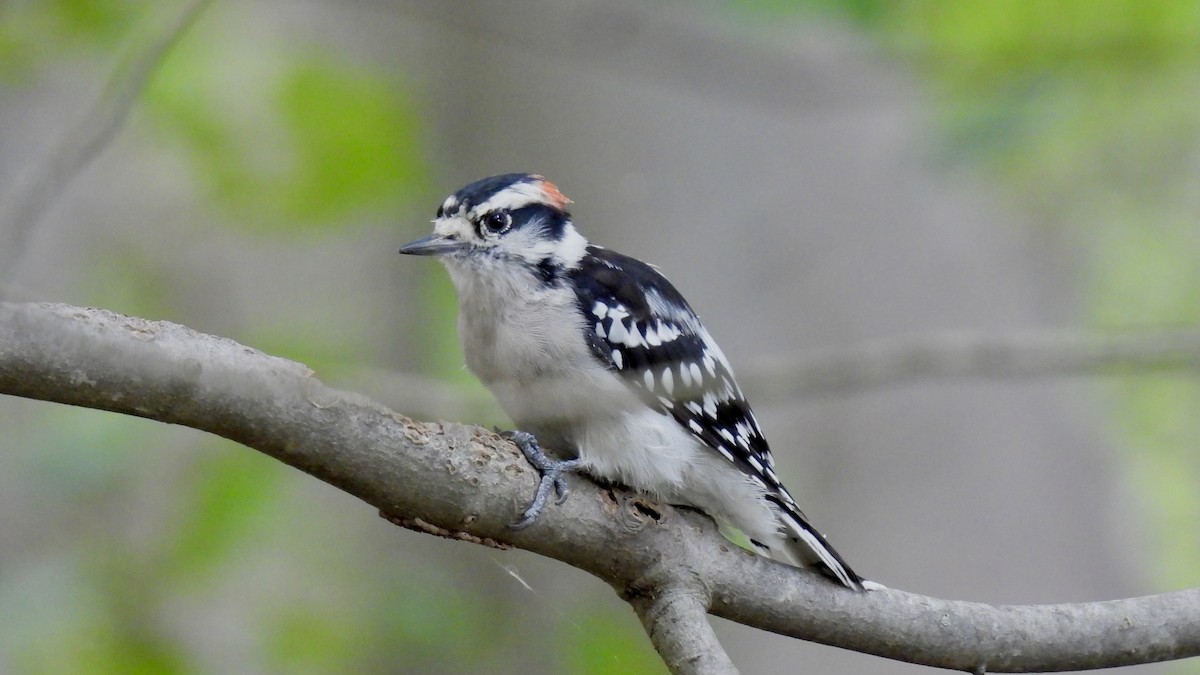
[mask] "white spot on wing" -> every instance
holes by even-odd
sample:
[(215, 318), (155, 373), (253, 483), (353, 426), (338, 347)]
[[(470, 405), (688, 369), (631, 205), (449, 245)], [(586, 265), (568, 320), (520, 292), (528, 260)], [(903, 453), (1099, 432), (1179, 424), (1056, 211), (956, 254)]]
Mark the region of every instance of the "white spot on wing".
[(647, 323), (645, 330), (645, 339), (649, 346), (653, 347), (657, 347), (662, 344), (662, 340), (659, 335), (658, 331), (656, 331), (654, 327)]
[(670, 366), (667, 366), (663, 371), (661, 378), (663, 388), (667, 391), (668, 394), (673, 394), (674, 383), (673, 376)]
[(617, 368), (619, 370), (623, 369), (623, 357), (622, 353), (618, 349), (614, 349), (611, 354), (612, 360)]
[[(735, 431), (738, 438), (738, 443), (748, 449), (748, 439), (752, 436), (751, 431), (744, 421), (739, 421), (735, 426)], [(767, 460), (769, 466), (772, 463), (770, 455), (767, 455)]]
[(608, 338), (611, 342), (618, 343), (626, 343), (628, 336), (628, 332), (623, 323), (614, 315), (612, 317), (612, 325), (608, 334)]
[(653, 389), (654, 385), (653, 372), (648, 369), (644, 371), (644, 382), (647, 389)]
[(696, 386), (700, 386), (703, 381), (702, 374), (699, 367), (696, 363), (693, 362), (688, 365), (688, 368), (694, 381), (696, 382)]
[(627, 347), (634, 348), (645, 345), (641, 334), (640, 332), (637, 321), (631, 321), (631, 325), (625, 336), (624, 343)]
[(671, 324), (660, 321), (658, 323), (658, 333), (662, 342), (669, 342), (678, 338), (681, 334), (679, 330)]
[(607, 315), (608, 308), (603, 302), (597, 301), (592, 308), (592, 312), (597, 318), (602, 319)]
[(713, 339), (706, 329), (701, 327), (698, 332), (703, 342), (707, 354), (711, 354), (714, 358), (724, 366), (726, 370), (732, 372), (732, 368), (719, 346)]

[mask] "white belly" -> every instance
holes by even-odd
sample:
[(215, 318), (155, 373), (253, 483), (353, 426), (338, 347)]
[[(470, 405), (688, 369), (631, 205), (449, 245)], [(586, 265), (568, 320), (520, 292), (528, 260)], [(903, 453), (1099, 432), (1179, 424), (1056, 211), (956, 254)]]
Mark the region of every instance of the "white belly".
[(492, 392), (519, 429), (533, 433), (547, 450), (580, 457), (589, 475), (636, 489), (667, 503), (691, 505), (765, 543), (779, 540), (778, 522), (763, 496), (763, 489), (671, 417), (647, 407), (616, 373), (600, 363), (583, 337), (587, 329), (572, 292), (565, 289), (546, 289), (519, 275), (491, 274), (485, 288), (475, 271), (448, 266), (460, 297), (459, 331), (468, 367)]

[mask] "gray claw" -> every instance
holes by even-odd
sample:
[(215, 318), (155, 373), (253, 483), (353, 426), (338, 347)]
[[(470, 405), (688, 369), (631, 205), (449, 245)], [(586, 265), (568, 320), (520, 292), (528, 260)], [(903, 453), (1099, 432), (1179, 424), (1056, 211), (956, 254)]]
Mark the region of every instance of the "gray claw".
[(531, 465), (539, 472), (541, 477), (534, 498), (519, 520), (508, 527), (514, 530), (521, 530), (533, 524), (540, 515), (548, 499), (552, 488), (557, 496), (556, 504), (562, 505), (568, 497), (570, 490), (565, 478), (566, 474), (579, 468), (582, 461), (578, 459), (562, 460), (555, 460), (548, 457), (538, 444), (535, 437), (531, 434), (517, 430), (500, 432), (501, 436), (514, 442), (522, 452)]

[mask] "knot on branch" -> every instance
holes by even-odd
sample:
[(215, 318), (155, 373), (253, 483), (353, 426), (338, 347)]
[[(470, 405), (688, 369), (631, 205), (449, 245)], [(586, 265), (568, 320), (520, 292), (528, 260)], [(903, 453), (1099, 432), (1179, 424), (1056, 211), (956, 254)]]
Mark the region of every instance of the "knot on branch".
[(632, 534), (642, 531), (649, 525), (660, 525), (666, 520), (666, 511), (662, 505), (641, 494), (620, 494), (613, 489), (607, 489), (606, 494), (617, 507), (616, 515), (623, 529)]

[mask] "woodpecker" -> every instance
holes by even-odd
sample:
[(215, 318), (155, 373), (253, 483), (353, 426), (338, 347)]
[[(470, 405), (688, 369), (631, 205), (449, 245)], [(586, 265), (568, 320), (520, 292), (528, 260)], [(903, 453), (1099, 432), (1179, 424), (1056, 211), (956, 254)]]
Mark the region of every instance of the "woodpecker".
[[(563, 501), (568, 490), (563, 475), (575, 470), (638, 490), (660, 501), (698, 508), (724, 526), (739, 529), (759, 552), (811, 567), (856, 591), (878, 585), (863, 580), (812, 525), (778, 477), (770, 449), (725, 356), (683, 296), (653, 266), (589, 242), (575, 227), (567, 207), (571, 203), (553, 183), (536, 174), (512, 173), (477, 180), (447, 197), (436, 211), (433, 234), (403, 246), (399, 253), (437, 257), (448, 270), (459, 300), (458, 330), (469, 369), (487, 386), (520, 430), (508, 435), (543, 476), (531, 505), (513, 527), (524, 528), (536, 521), (553, 489)], [(542, 451), (542, 445), (572, 456), (556, 460)]]

